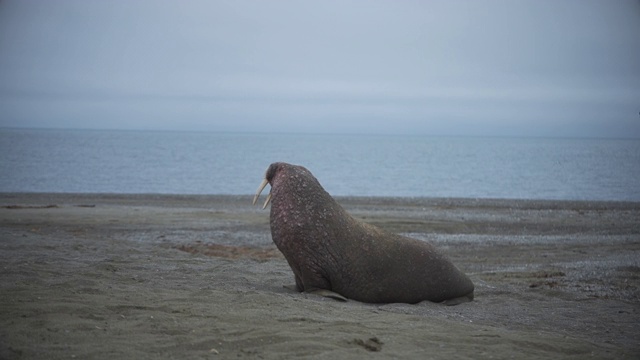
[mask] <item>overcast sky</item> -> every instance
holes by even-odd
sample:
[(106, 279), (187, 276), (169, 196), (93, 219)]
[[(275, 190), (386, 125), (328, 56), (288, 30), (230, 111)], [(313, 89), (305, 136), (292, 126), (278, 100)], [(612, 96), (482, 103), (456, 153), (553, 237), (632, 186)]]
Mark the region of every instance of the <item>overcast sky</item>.
[(407, 1), (304, 1), (0, 0), (0, 127), (21, 127), (285, 132), (481, 135), (527, 135), (640, 137), (640, 4), (639, 0)]

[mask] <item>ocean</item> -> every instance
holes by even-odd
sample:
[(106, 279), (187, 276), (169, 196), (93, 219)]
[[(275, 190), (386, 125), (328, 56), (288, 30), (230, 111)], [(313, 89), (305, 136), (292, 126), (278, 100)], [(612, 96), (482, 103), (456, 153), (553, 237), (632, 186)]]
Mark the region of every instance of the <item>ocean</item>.
[(281, 161), (303, 165), (311, 171), (330, 194), (340, 196), (445, 197), (471, 198), (591, 200), (640, 201), (640, 140), (598, 139), (453, 137), (358, 135), (266, 134), (195, 132), (58, 130), (0, 129), (0, 192), (215, 194), (254, 194), (270, 162)]

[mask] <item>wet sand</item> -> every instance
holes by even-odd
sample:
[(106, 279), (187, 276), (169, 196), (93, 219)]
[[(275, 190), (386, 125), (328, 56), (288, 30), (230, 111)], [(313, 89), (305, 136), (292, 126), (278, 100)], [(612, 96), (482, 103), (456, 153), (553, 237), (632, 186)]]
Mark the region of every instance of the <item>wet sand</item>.
[(426, 302), (414, 305), (347, 303), (291, 291), (282, 286), (293, 284), (293, 276), (287, 264), (270, 239), (267, 210), (251, 206), (250, 196), (192, 196), (33, 194), (0, 194), (0, 359), (225, 358), (325, 358), (329, 359), (376, 358), (491, 359), (588, 358), (640, 358), (640, 203), (627, 203), (445, 199), (341, 198), (336, 199), (355, 217), (389, 230), (435, 243), (476, 283), (476, 300), (452, 307)]

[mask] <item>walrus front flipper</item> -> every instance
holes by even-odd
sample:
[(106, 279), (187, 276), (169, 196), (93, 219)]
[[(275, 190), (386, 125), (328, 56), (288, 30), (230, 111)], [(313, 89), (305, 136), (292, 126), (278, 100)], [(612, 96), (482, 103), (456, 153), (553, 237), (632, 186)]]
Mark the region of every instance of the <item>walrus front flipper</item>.
[[(340, 301), (344, 301), (344, 302), (348, 301), (348, 299), (341, 295), (332, 291), (324, 289), (310, 289), (312, 290), (308, 290), (302, 291), (302, 292), (310, 294), (315, 295), (331, 298)], [(297, 292), (301, 292), (297, 287), (296, 285), (283, 285), (283, 288), (293, 291)]]
[(473, 301), (474, 297), (474, 293), (472, 291), (472, 293), (459, 297), (451, 299), (446, 300), (441, 302), (440, 303), (447, 306), (453, 306), (458, 305), (464, 303)]
[(329, 290), (323, 289), (313, 289), (301, 291), (296, 285), (283, 285), (283, 288), (297, 292), (302, 292), (314, 295), (331, 298), (340, 301), (346, 302), (348, 299), (341, 295), (335, 292)]
[(323, 289), (311, 289), (313, 290), (305, 291), (305, 293), (307, 293), (317, 295), (334, 299), (336, 300), (345, 302), (348, 301), (345, 297), (335, 292), (329, 290)]

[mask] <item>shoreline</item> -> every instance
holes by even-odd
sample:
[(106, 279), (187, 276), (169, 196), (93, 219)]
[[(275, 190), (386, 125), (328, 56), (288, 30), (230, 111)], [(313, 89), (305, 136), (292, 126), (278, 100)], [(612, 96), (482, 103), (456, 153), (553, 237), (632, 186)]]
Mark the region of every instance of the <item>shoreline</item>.
[(451, 307), (425, 302), (416, 305), (345, 303), (293, 292), (282, 287), (293, 282), (292, 272), (271, 241), (267, 209), (251, 205), (252, 195), (192, 195), (0, 193), (0, 292), (0, 358), (191, 358), (195, 357), (330, 358), (358, 358), (370, 355), (380, 358), (499, 358), (509, 358), (515, 354), (522, 358), (635, 358), (640, 349), (640, 203), (542, 200), (336, 197), (337, 201), (356, 218), (391, 231), (434, 243), (474, 281), (477, 290), (474, 302)]
[[(624, 200), (583, 200), (561, 199), (479, 198), (439, 197), (366, 196), (331, 196), (340, 203), (347, 206), (351, 204), (392, 206), (390, 205), (413, 206), (427, 205), (436, 206), (467, 207), (490, 207), (539, 209), (578, 208), (607, 209), (611, 208), (632, 210), (640, 208), (640, 201)], [(240, 203), (244, 202), (251, 204), (254, 194), (175, 194), (153, 193), (69, 193), (47, 192), (0, 192), (0, 206), (19, 205), (21, 203), (9, 204), (12, 199), (23, 201), (29, 204), (48, 199), (54, 202), (58, 201), (69, 203), (72, 199), (97, 201), (103, 203), (112, 203), (123, 204), (122, 201), (147, 201), (151, 205), (165, 201), (176, 201), (180, 206), (185, 202), (196, 205), (213, 201), (227, 203)], [(168, 203), (162, 205), (172, 205)], [(260, 197), (264, 198), (265, 194)]]

